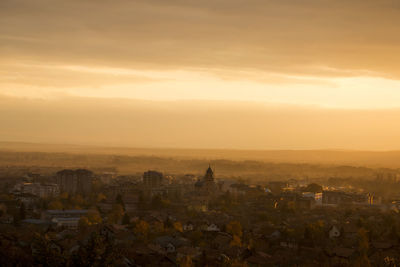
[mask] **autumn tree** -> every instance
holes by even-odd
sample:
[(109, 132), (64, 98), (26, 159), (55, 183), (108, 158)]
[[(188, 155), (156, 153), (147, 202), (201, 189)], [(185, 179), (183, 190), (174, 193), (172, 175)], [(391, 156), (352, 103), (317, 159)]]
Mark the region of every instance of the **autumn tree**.
[(26, 211), (25, 204), (23, 203), (21, 203), (19, 212), (20, 220), (25, 220), (26, 216)]
[(46, 234), (44, 235), (36, 234), (32, 242), (32, 254), (34, 259), (35, 265), (40, 266), (67, 266), (67, 259), (60, 246), (49, 238)]
[(354, 266), (360, 266), (367, 267), (371, 266), (368, 256), (369, 244), (369, 240), (367, 232), (364, 228), (360, 228), (358, 232), (358, 247), (357, 252), (358, 250), (358, 256), (355, 261)]
[(71, 258), (70, 262), (68, 266), (115, 266), (119, 257), (120, 257), (120, 253), (117, 249), (115, 245), (114, 238), (109, 234), (105, 231), (92, 232), (86, 242), (81, 242), (78, 250), (74, 252)]
[(100, 214), (97, 210), (93, 209), (92, 209), (88, 211), (87, 215), (88, 221), (92, 224), (98, 224), (102, 222), (102, 219)]
[(233, 221), (226, 225), (226, 231), (231, 234), (233, 238), (230, 245), (232, 246), (236, 246), (240, 247), (242, 244), (241, 239), (243, 234), (242, 229), (241, 223), (237, 221)]
[(226, 225), (226, 231), (232, 235), (237, 235), (238, 237), (242, 237), (242, 227), (240, 222), (236, 221), (232, 221)]
[(122, 219), (122, 223), (123, 225), (127, 225), (130, 224), (130, 216), (126, 213), (125, 213)]
[(96, 196), (96, 200), (97, 202), (101, 202), (105, 200), (106, 200), (106, 196), (104, 194), (100, 193)]
[(53, 210), (59, 210), (63, 209), (63, 204), (58, 200), (53, 200), (55, 201), (50, 202), (48, 206), (48, 209)]
[(159, 209), (163, 207), (163, 203), (162, 198), (160, 195), (156, 195), (152, 198), (151, 203), (151, 207), (154, 209)]
[(149, 225), (146, 221), (140, 220), (136, 223), (136, 224), (134, 228), (134, 233), (144, 240), (146, 240), (148, 236), (149, 230)]
[(108, 215), (108, 222), (111, 223), (119, 223), (122, 219), (124, 215), (124, 211), (122, 206), (119, 204), (115, 204), (112, 209), (110, 213)]
[(309, 192), (318, 193), (323, 191), (323, 187), (321, 185), (314, 183), (309, 184), (307, 187), (305, 187), (304, 191)]
[(7, 209), (6, 205), (5, 205), (1, 203), (0, 206), (0, 217), (1, 217), (7, 213)]
[(116, 198), (116, 204), (118, 204), (122, 206), (124, 211), (125, 211), (125, 204), (124, 202), (121, 194), (118, 194)]
[(174, 222), (173, 225), (173, 226), (176, 231), (183, 232), (183, 227), (181, 223), (182, 222), (176, 221), (178, 222)]
[(182, 267), (190, 267), (194, 266), (193, 261), (192, 263), (192, 258), (189, 256), (187, 255), (185, 256), (179, 260), (179, 266)]

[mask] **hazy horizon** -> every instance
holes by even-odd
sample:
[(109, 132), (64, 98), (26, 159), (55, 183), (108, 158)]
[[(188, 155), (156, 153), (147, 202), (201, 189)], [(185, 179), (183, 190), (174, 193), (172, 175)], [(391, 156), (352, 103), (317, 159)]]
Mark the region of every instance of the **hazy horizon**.
[(90, 98), (75, 97), (46, 99), (37, 99), (2, 96), (0, 100), (0, 121), (2, 125), (0, 132), (0, 141), (65, 144), (98, 145), (105, 146), (151, 148), (169, 148), (267, 150), (389, 150), (400, 150), (400, 142), (397, 137), (400, 133), (400, 127), (393, 123), (400, 115), (400, 109), (355, 110), (324, 108), (314, 106), (270, 105), (263, 103), (235, 102), (227, 101), (148, 101), (142, 100)]

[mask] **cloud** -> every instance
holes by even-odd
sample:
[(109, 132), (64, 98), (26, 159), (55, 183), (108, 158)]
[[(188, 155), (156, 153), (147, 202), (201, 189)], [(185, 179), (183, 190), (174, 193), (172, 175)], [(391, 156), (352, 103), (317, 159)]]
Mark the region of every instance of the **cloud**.
[(350, 75), (358, 76), (360, 71), (369, 71), (384, 77), (398, 79), (400, 75), (400, 37), (397, 32), (400, 21), (399, 3), (395, 1), (353, 0), (348, 1), (294, 0), (278, 1), (250, 0), (162, 1), (158, 0), (144, 1), (132, 1), (122, 0), (110, 1), (100, 0), (94, 1), (4, 0), (0, 4), (0, 48), (3, 60), (43, 62), (72, 65), (85, 65), (130, 68), (167, 69), (200, 68), (236, 70), (247, 69), (292, 75), (340, 77)]

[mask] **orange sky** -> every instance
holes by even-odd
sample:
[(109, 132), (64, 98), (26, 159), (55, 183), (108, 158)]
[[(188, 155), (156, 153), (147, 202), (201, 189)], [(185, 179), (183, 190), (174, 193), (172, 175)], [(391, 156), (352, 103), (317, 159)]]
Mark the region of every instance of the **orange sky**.
[[(264, 107), (285, 105), (295, 108), (313, 107), (316, 113), (325, 114), (323, 110), (342, 109), (347, 114), (356, 114), (362, 108), (366, 113), (376, 109), (385, 109), (386, 114), (397, 114), (400, 103), (400, 2), (389, 0), (303, 0), (284, 0), (280, 1), (262, 0), (149, 0), (145, 1), (123, 0), (67, 0), (1, 0), (0, 5), (0, 95), (10, 103), (19, 103), (20, 97), (47, 100), (49, 112), (55, 112), (55, 103), (66, 103), (71, 99), (108, 99), (111, 106), (118, 99), (136, 99), (176, 103), (171, 101), (202, 101), (206, 107), (212, 101), (222, 101), (240, 110), (244, 101), (249, 106), (255, 103)], [(294, 142), (285, 139), (277, 145), (259, 142), (262, 148), (292, 147), (297, 148), (325, 148), (400, 149), (397, 140), (375, 134), (368, 134), (363, 144), (356, 145), (353, 141), (333, 142), (324, 139), (314, 143), (304, 139)], [(12, 128), (0, 130), (0, 139), (41, 140), (39, 131), (36, 139), (28, 135), (17, 138), (17, 129)], [(376, 122), (385, 127), (388, 136), (396, 136), (399, 130), (396, 122), (380, 117)], [(254, 148), (256, 144), (234, 140), (220, 147)], [(126, 137), (110, 134), (102, 138), (115, 139), (114, 143), (140, 145)], [(196, 147), (195, 139), (188, 138), (187, 142), (159, 143), (163, 146), (170, 145)], [(91, 139), (66, 137), (54, 140), (61, 142), (85, 142)], [(250, 139), (258, 129), (254, 125), (243, 138)], [(19, 106), (9, 104), (7, 112), (12, 116)], [(291, 132), (302, 133), (303, 129), (292, 125)], [(144, 146), (153, 144), (158, 137), (143, 142)], [(274, 122), (273, 127), (285, 131), (285, 127)], [(23, 130), (25, 121), (21, 119), (18, 129)], [(344, 128), (348, 125), (339, 123), (335, 127)], [(213, 133), (216, 140), (221, 137), (219, 133)], [(389, 138), (382, 143), (380, 138)]]

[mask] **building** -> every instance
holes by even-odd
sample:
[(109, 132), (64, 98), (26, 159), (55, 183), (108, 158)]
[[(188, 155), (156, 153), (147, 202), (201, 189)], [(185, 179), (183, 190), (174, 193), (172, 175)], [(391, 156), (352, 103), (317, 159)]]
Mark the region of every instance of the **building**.
[(333, 226), (332, 226), (329, 231), (329, 238), (332, 239), (340, 237), (341, 234), (339, 229), (337, 228), (339, 227)]
[(310, 198), (314, 199), (316, 204), (318, 205), (322, 205), (323, 197), (323, 193), (321, 192), (317, 193), (313, 192), (303, 192), (302, 195), (303, 197)]
[(92, 183), (94, 175), (91, 171), (83, 169), (73, 170), (69, 170), (68, 169), (57, 172), (56, 177), (56, 181), (60, 188), (60, 192), (66, 192), (72, 194), (81, 194), (85, 195), (90, 193), (92, 188)]
[(59, 186), (56, 184), (52, 184), (46, 183), (48, 184), (34, 183), (20, 183), (14, 186), (13, 193), (17, 193), (22, 195), (26, 194), (30, 194), (39, 197), (43, 198), (52, 197), (58, 196), (60, 192)]
[(79, 218), (88, 214), (88, 210), (82, 210), (74, 209), (72, 210), (46, 210), (46, 211), (42, 213), (42, 219), (47, 220), (51, 220), (55, 218)]
[(143, 183), (145, 187), (152, 188), (162, 186), (164, 182), (164, 175), (160, 172), (150, 170), (146, 172), (144, 172), (143, 177)]
[(327, 204), (334, 205), (345, 203), (351, 203), (351, 199), (349, 195), (347, 193), (338, 191), (324, 191), (322, 200), (323, 204)]
[(216, 183), (215, 184), (214, 173), (210, 166), (209, 166), (203, 179), (196, 182), (195, 185), (195, 189), (198, 194), (203, 195), (208, 195), (216, 193), (218, 187)]
[(82, 216), (86, 216), (88, 212), (88, 210), (48, 210), (42, 213), (42, 217), (41, 219), (53, 224), (58, 227), (71, 229), (75, 229), (78, 228), (79, 221)]
[(79, 223), (80, 217), (66, 218), (60, 218), (56, 217), (51, 220), (51, 224), (52, 222), (56, 227), (61, 228), (73, 229), (77, 229), (79, 225)]

